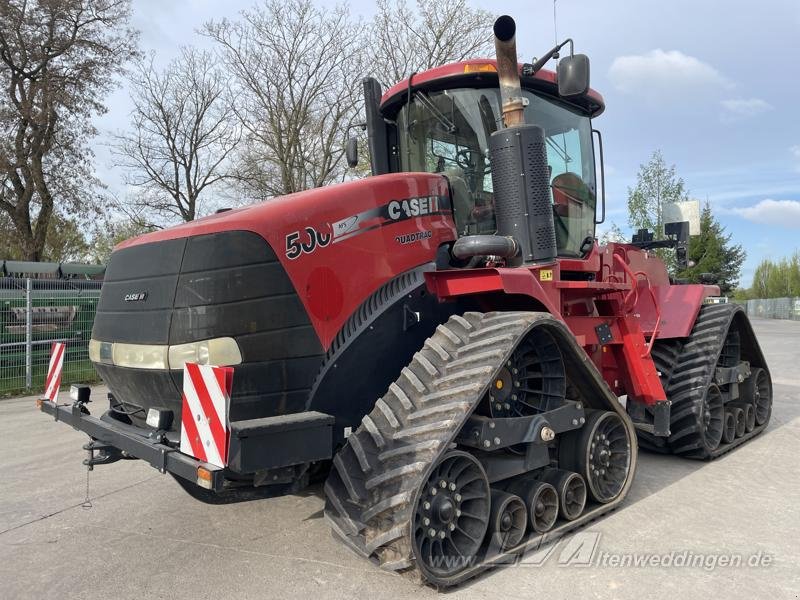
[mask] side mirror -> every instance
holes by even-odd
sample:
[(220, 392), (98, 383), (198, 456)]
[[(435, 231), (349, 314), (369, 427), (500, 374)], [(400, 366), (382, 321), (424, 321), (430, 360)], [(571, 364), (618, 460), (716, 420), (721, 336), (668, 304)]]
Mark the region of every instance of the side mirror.
[(563, 97), (572, 97), (584, 94), (588, 91), (590, 83), (590, 65), (588, 56), (583, 54), (574, 54), (561, 59), (557, 67), (557, 78), (559, 95)]
[(345, 152), (347, 163), (350, 168), (355, 168), (358, 164), (359, 160), (358, 155), (358, 139), (354, 136), (350, 136), (347, 141)]

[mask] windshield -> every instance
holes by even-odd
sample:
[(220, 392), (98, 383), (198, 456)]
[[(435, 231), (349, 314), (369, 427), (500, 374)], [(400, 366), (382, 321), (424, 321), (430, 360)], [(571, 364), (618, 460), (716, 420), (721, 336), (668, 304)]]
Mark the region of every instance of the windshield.
[[(498, 90), (491, 88), (480, 89), (462, 88), (429, 93), (415, 92), (411, 103), (400, 111), (397, 122), (402, 170), (442, 173), (449, 179), (452, 191), (454, 213), (459, 235), (495, 232), (494, 202), (488, 148), (489, 136), (500, 126), (501, 104)], [(590, 118), (528, 91), (522, 91), (529, 103), (525, 110), (526, 123), (540, 125), (545, 131), (557, 244), (559, 255), (580, 256), (580, 248), (586, 237), (594, 235), (595, 205), (595, 175)]]

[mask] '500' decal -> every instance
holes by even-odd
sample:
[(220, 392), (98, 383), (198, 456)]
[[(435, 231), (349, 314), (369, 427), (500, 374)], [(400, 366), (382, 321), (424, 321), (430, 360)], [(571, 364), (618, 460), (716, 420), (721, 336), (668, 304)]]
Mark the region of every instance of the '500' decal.
[[(299, 257), (303, 254), (308, 254), (312, 253), (318, 248), (322, 248), (330, 244), (331, 240), (331, 234), (319, 232), (314, 227), (306, 227), (303, 232), (297, 231), (286, 236), (286, 257), (291, 260)], [(302, 239), (305, 233), (304, 239)]]

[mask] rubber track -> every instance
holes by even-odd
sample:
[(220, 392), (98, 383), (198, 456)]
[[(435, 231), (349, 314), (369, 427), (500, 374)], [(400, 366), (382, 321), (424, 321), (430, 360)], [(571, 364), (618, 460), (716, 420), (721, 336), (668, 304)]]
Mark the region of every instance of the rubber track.
[(439, 457), (449, 447), (462, 425), (484, 395), (495, 373), (505, 362), (528, 330), (544, 319), (553, 319), (545, 313), (468, 313), (450, 318), (446, 324), (440, 325), (369, 414), (337, 455), (325, 486), (326, 498), (325, 516), (337, 537), (358, 553), (375, 561), (383, 568), (396, 571), (416, 568), (410, 535), (415, 495)]
[[(656, 340), (651, 352), (651, 356), (663, 387), (666, 390), (669, 380), (676, 365), (677, 359), (681, 349), (681, 341), (676, 339), (670, 339), (666, 340)], [(665, 438), (648, 432), (637, 429), (637, 436), (639, 440), (640, 447), (654, 452), (669, 453), (669, 449)]]
[(691, 333), (680, 349), (665, 386), (666, 397), (671, 401), (671, 434), (668, 439), (668, 445), (671, 452), (688, 458), (707, 459), (717, 457), (762, 431), (766, 424), (756, 428), (750, 433), (727, 444), (722, 443), (714, 451), (709, 451), (703, 443), (700, 430), (700, 413), (707, 388), (712, 383), (716, 367), (732, 321), (740, 307), (729, 305), (707, 305), (702, 307)]

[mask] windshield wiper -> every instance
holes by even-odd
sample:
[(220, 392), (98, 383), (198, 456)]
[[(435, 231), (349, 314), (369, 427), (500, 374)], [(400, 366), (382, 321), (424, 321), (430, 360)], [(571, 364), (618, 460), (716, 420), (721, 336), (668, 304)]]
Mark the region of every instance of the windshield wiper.
[(447, 133), (455, 133), (457, 129), (454, 123), (447, 118), (423, 92), (417, 91), (414, 97), (417, 100), (429, 110), (436, 120), (440, 123)]
[(566, 147), (562, 148), (555, 143), (549, 136), (546, 140), (547, 145), (551, 147), (558, 155), (560, 159), (564, 161), (565, 165), (568, 163), (572, 162), (572, 159), (567, 152)]

